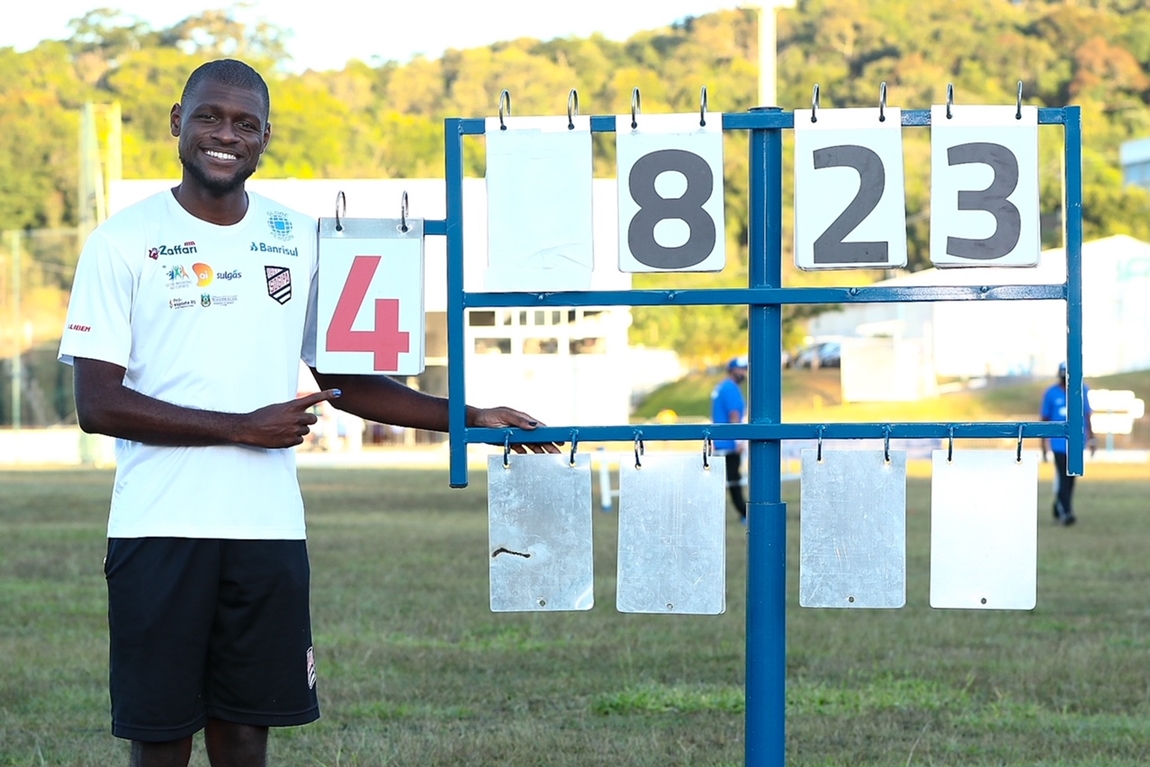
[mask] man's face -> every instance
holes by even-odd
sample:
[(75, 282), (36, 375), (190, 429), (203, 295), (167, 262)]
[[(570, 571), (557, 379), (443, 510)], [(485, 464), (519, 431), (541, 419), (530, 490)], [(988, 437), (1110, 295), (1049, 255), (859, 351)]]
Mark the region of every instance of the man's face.
[(219, 197), (238, 190), (257, 168), (260, 157), (270, 138), (270, 125), (265, 119), (266, 107), (258, 92), (205, 80), (188, 93), (183, 103), (172, 106), (170, 121), (172, 135), (178, 137), (179, 157), (185, 171), (185, 181), (198, 185), (210, 195)]
[(731, 375), (734, 381), (739, 384), (742, 384), (747, 375), (747, 369), (735, 367), (731, 369)]

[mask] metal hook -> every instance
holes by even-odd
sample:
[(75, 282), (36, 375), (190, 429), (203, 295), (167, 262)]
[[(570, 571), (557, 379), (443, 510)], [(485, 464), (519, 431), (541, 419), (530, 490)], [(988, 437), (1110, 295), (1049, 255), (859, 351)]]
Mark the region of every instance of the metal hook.
[(401, 222), (400, 231), (406, 233), (410, 230), (407, 222), (408, 213), (409, 209), (408, 200), (408, 195), (406, 191), (403, 191), (401, 199)]
[(1020, 423), (1018, 433), (1016, 455), (1016, 462), (1021, 464), (1021, 458), (1023, 446), (1023, 425)]
[(578, 430), (572, 430), (571, 435), (571, 447), (569, 459), (569, 466), (574, 467), (576, 464), (575, 457), (578, 444)]
[(346, 215), (346, 197), (344, 192), (341, 189), (337, 194), (336, 198), (335, 217), (335, 228), (338, 233), (344, 230), (341, 222), (341, 208), (343, 215)]
[(700, 127), (706, 127), (706, 114), (708, 107), (708, 98), (706, 86), (702, 86), (701, 90), (700, 111), (700, 119), (699, 123)]
[(511, 452), (511, 446), (510, 444), (511, 434), (509, 430), (505, 436), (503, 462), (503, 467), (505, 470), (509, 469), (509, 456)]
[(816, 457), (818, 463), (822, 463), (823, 433), (826, 427), (821, 425), (820, 425), (818, 429), (817, 455)]
[(644, 453), (644, 447), (640, 433), (635, 435), (634, 442), (635, 466), (636, 469), (642, 468), (640, 458)]
[(947, 87), (946, 108), (946, 119), (953, 119), (952, 110), (954, 98), (954, 88), (953, 83), (948, 83)]
[(953, 459), (954, 435), (954, 428), (952, 425), (949, 429), (949, 436), (948, 447), (947, 462), (951, 463)]
[(884, 426), (884, 462), (888, 464), (890, 463), (890, 426)]
[(508, 118), (511, 114), (511, 98), (508, 89), (503, 89), (499, 98), (499, 105), (498, 110), (501, 130), (508, 130), (504, 121), (505, 113)]
[(1016, 120), (1021, 120), (1022, 118), (1023, 85), (1023, 81), (1019, 79), (1017, 86), (1016, 115), (1015, 114)]
[(884, 80), (880, 85), (879, 116), (879, 122), (886, 122), (885, 110), (887, 101), (887, 84)]
[(712, 441), (709, 434), (704, 437), (703, 458), (703, 464), (704, 470), (709, 470), (710, 468), (709, 458), (713, 449)]
[(820, 103), (820, 87), (817, 83), (813, 86), (812, 99), (812, 105), (811, 122), (813, 123), (817, 122), (817, 114)]
[(578, 116), (579, 112), (579, 103), (577, 91), (574, 88), (570, 90), (567, 109), (568, 119), (568, 130), (574, 130), (575, 126), (573, 120), (574, 116)]
[(639, 87), (634, 87), (632, 92), (631, 109), (631, 126), (632, 130), (637, 129), (637, 116), (641, 111), (641, 101)]

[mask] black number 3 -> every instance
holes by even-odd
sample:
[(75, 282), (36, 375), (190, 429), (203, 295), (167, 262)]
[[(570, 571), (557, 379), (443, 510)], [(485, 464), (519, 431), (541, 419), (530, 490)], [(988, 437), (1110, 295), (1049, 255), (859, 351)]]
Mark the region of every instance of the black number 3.
[(991, 183), (984, 191), (958, 191), (958, 211), (987, 211), (995, 217), (996, 231), (991, 237), (980, 240), (948, 236), (946, 250), (948, 255), (975, 260), (994, 260), (1010, 254), (1018, 245), (1021, 233), (1021, 217), (1019, 209), (1006, 198), (1016, 190), (1019, 178), (1018, 160), (1014, 153), (1002, 145), (986, 142), (976, 142), (953, 146), (948, 149), (948, 162), (950, 166), (977, 163), (989, 166), (995, 174)]
[[(714, 176), (708, 163), (698, 155), (684, 150), (668, 149), (651, 152), (638, 159), (632, 167), (628, 179), (630, 195), (640, 208), (628, 226), (628, 246), (636, 261), (653, 268), (670, 270), (687, 268), (701, 263), (714, 251), (716, 243), (716, 224), (702, 206), (710, 199), (714, 190)], [(681, 220), (688, 226), (690, 234), (686, 242), (673, 248), (662, 245), (655, 239), (654, 232), (657, 223), (670, 219)], [(665, 172), (678, 172), (686, 178), (686, 189), (679, 198), (666, 198), (659, 194), (655, 187), (656, 177)]]

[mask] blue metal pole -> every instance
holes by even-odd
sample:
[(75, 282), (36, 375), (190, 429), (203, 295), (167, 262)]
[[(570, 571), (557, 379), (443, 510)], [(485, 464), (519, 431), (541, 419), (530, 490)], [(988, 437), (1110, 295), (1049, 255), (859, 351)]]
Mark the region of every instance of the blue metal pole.
[[(745, 764), (749, 767), (781, 767), (785, 764), (786, 580), (786, 505), (781, 503), (781, 442), (777, 439), (750, 441), (748, 525), (748, 566), (746, 632), (746, 677)], [(750, 141), (750, 184), (749, 283), (751, 288), (782, 286), (782, 131), (778, 129), (753, 129)], [(777, 423), (781, 422), (781, 305), (777, 304), (749, 307), (750, 423)], [(779, 111), (775, 106), (752, 111)]]
[(445, 176), (447, 259), (447, 275), (448, 279), (447, 304), (449, 416), (450, 487), (465, 487), (468, 481), (466, 423), (465, 369), (463, 203), (463, 128), (461, 119), (451, 118), (445, 120)]
[(1068, 330), (1067, 363), (1067, 473), (1073, 475), (1082, 475), (1084, 471), (1083, 451), (1084, 421), (1082, 375), (1082, 283), (1081, 279), (1082, 245), (1082, 127), (1080, 106), (1065, 107), (1064, 141), (1065, 161), (1065, 217), (1066, 239), (1065, 246), (1067, 273), (1067, 326)]

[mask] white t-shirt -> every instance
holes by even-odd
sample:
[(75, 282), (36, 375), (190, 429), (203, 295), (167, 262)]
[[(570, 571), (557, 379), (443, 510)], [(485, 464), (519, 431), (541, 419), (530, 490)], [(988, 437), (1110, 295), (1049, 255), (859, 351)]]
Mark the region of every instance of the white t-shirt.
[[(127, 369), (124, 385), (150, 397), (192, 409), (240, 413), (296, 398), (300, 359), (314, 366), (314, 282), (317, 271), (317, 221), (249, 191), (249, 211), (237, 225), (217, 226), (194, 217), (181, 207), (169, 190), (116, 213), (91, 234), (78, 262), (59, 358), (70, 365), (76, 356), (110, 362)], [(170, 447), (117, 439), (117, 468), (108, 527), (108, 537), (172, 537), (248, 539), (304, 539), (304, 515), (293, 450), (234, 446)]]

